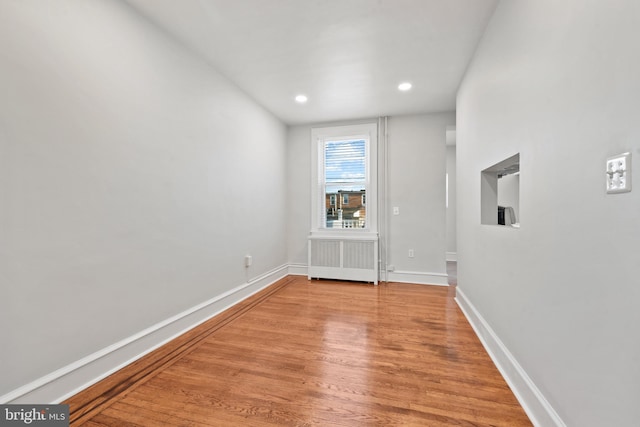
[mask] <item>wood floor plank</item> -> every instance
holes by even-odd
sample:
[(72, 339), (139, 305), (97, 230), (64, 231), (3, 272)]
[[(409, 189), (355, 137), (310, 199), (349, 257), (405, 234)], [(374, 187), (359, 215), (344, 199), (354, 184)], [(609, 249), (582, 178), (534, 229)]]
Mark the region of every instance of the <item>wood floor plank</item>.
[(108, 396), (98, 395), (99, 405), (92, 407), (89, 401), (96, 391), (72, 398), (73, 402), (85, 402), (71, 424), (91, 426), (142, 425), (191, 426), (243, 425), (262, 426), (287, 425), (357, 426), (361, 425), (444, 426), (531, 426), (530, 422), (454, 301), (451, 290), (441, 287), (393, 283), (376, 286), (340, 282), (316, 281), (291, 276), (279, 284), (221, 322), (214, 319), (193, 331), (172, 348), (161, 352), (169, 359), (157, 364), (162, 355), (152, 357), (152, 364), (143, 376), (128, 371), (118, 383), (118, 372), (100, 389), (109, 391)]

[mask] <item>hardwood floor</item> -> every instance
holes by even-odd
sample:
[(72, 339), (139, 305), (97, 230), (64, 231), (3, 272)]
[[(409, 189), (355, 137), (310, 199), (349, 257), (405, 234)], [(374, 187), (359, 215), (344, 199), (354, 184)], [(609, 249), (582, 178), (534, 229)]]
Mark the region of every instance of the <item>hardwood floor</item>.
[(289, 276), (279, 283), (204, 324), (173, 342), (140, 360), (137, 367), (126, 368), (70, 399), (72, 425), (96, 426), (225, 426), (310, 425), (333, 426), (387, 425), (416, 426), (531, 426), (530, 422), (483, 348), (446, 287), (390, 283), (377, 286), (329, 281), (309, 281), (304, 277)]

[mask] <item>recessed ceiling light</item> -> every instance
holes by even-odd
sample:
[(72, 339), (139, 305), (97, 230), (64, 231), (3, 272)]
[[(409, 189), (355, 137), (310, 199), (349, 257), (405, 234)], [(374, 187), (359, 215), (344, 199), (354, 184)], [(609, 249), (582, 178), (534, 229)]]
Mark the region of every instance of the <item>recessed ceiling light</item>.
[(412, 88), (412, 84), (408, 82), (404, 82), (400, 84), (399, 83), (398, 89), (401, 91), (407, 91), (411, 89)]
[(306, 95), (300, 94), (295, 97), (296, 102), (301, 103), (306, 103), (308, 99)]

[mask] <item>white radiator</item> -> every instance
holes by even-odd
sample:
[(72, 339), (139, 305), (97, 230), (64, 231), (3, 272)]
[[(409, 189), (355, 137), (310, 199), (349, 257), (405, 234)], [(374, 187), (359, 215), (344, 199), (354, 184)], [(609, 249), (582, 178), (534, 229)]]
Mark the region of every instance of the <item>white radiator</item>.
[(310, 236), (308, 244), (308, 278), (319, 278), (360, 281), (378, 283), (378, 240), (377, 236), (370, 237), (366, 236)]

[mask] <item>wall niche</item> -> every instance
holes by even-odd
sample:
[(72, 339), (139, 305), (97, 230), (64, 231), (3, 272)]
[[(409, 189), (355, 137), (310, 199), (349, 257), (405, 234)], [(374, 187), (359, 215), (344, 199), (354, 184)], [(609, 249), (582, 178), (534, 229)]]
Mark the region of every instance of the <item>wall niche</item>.
[(518, 153), (491, 166), (485, 169), (481, 173), (481, 224), (507, 226), (514, 228), (519, 228), (520, 224), (520, 211), (519, 207), (520, 189), (520, 154)]

